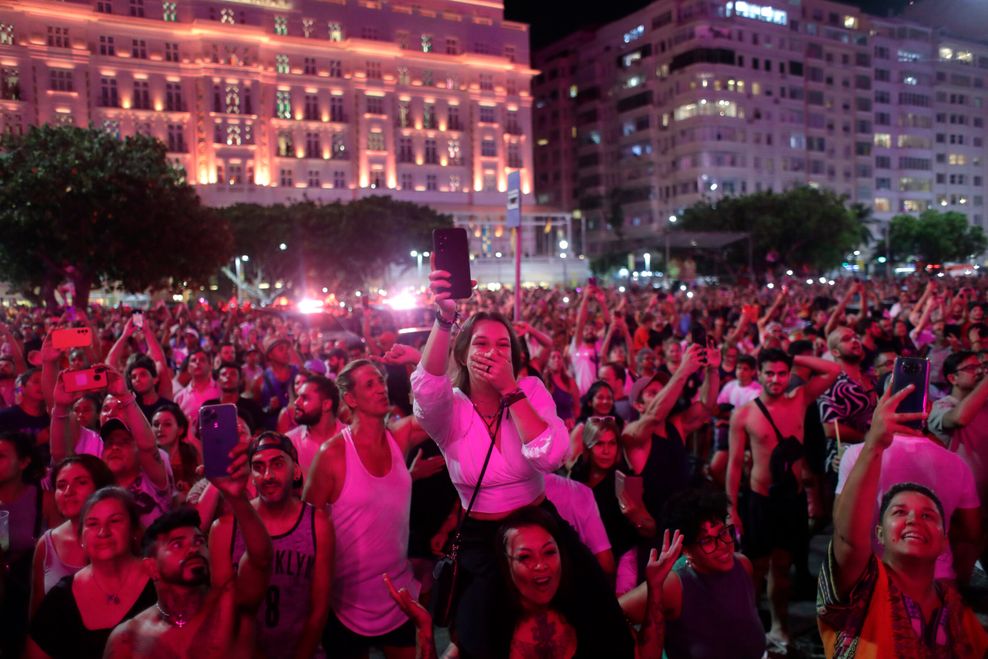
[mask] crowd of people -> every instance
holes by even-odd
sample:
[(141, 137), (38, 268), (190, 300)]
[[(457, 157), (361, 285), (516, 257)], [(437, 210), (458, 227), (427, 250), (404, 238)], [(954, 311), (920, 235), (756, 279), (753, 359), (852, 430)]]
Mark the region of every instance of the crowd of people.
[[(274, 310), (158, 302), (146, 309), (2, 307), (0, 329), (0, 522), (0, 657), (366, 657), (373, 648), (389, 657), (694, 657), (754, 659), (791, 649), (790, 606), (795, 597), (816, 596), (819, 632), (827, 657), (988, 657), (988, 636), (965, 600), (974, 571), (988, 567), (985, 534), (988, 510), (988, 279), (914, 276), (897, 280), (777, 280), (764, 285), (647, 287), (601, 286), (524, 290), (518, 310), (509, 291), (476, 290), (469, 300), (449, 299), (449, 274), (435, 269), (423, 285), (430, 330), (404, 333), (392, 314), (357, 301), (334, 308), (332, 321)], [(200, 411), (215, 403), (236, 406), (238, 439), (224, 473), (205, 475)], [(930, 377), (901, 388), (898, 358), (925, 358)], [(817, 575), (809, 563), (811, 537), (833, 534)], [(62, 349), (53, 333), (69, 327), (88, 333), (88, 345)], [(899, 405), (918, 388), (927, 409), (905, 412)], [(436, 625), (449, 628), (449, 647), (436, 647)]]

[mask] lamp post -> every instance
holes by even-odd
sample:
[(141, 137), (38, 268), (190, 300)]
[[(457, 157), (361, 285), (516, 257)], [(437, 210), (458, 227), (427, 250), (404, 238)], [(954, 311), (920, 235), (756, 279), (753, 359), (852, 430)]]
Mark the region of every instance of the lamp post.
[(645, 272), (651, 272), (652, 268), (651, 267), (651, 254), (648, 252), (643, 253)]

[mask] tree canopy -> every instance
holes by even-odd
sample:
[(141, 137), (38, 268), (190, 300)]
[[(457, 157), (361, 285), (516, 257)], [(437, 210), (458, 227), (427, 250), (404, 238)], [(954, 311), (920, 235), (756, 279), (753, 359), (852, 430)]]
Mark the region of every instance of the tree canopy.
[(903, 260), (915, 258), (928, 263), (942, 263), (946, 261), (962, 261), (985, 251), (988, 246), (988, 239), (981, 227), (970, 224), (965, 215), (954, 211), (941, 212), (932, 209), (923, 212), (919, 217), (903, 214), (893, 217), (890, 226), (889, 242), (894, 260)]
[(5, 135), (0, 146), (0, 276), (23, 290), (27, 296), (54, 305), (56, 288), (68, 279), (75, 286), (75, 306), (85, 306), (93, 286), (118, 284), (127, 290), (138, 291), (167, 284), (169, 279), (203, 284), (230, 255), (232, 242), (225, 222), (201, 204), (193, 188), (185, 182), (183, 172), (168, 161), (164, 144), (150, 136), (138, 135), (121, 140), (102, 130), (42, 125), (22, 135)]
[[(766, 271), (776, 266), (820, 272), (839, 265), (848, 252), (866, 240), (868, 215), (867, 209), (859, 206), (850, 209), (846, 207), (844, 198), (832, 192), (804, 186), (781, 193), (760, 192), (744, 196), (728, 197), (713, 202), (702, 201), (686, 209), (681, 218), (680, 226), (686, 231), (747, 232), (752, 235), (755, 271)], [(742, 242), (728, 247), (716, 257), (727, 265), (739, 266), (747, 263), (747, 245)]]
[(326, 287), (337, 288), (349, 286), (359, 288), (372, 281), (380, 280), (392, 265), (411, 265), (410, 250), (431, 250), (433, 228), (452, 226), (451, 218), (423, 205), (395, 200), (386, 196), (372, 196), (347, 203), (337, 202), (323, 204), (307, 201), (288, 205), (260, 206), (253, 204), (238, 204), (219, 210), (233, 231), (237, 254), (249, 255), (250, 270), (269, 281), (282, 280), (286, 288)]

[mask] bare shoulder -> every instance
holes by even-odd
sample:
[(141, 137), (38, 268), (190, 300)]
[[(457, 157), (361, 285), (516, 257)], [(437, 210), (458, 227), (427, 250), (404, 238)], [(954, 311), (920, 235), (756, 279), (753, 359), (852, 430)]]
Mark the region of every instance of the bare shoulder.
[(740, 553), (735, 553), (735, 558), (742, 566), (747, 574), (750, 576), (753, 574), (753, 567), (751, 562), (749, 558), (744, 555)]
[(320, 470), (325, 470), (345, 459), (345, 440), (341, 431), (321, 444), (317, 454), (316, 459), (316, 463), (320, 465)]
[(104, 659), (128, 658), (135, 656), (135, 645), (139, 635), (139, 630), (142, 624), (141, 619), (148, 615), (148, 611), (144, 611), (134, 618), (118, 625), (109, 636), (104, 653)]

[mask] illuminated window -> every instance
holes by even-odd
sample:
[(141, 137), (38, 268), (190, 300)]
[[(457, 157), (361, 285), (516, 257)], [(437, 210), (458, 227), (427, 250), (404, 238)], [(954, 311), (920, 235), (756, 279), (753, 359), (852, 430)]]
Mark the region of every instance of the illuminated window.
[(891, 148), (891, 135), (886, 133), (875, 133), (873, 137), (873, 142), (875, 146), (885, 148)]
[(163, 20), (167, 22), (177, 22), (177, 3), (173, 1), (164, 1), (162, 4), (162, 12)]
[(343, 31), (342, 24), (337, 22), (328, 22), (328, 35), (330, 41), (339, 42), (343, 41)]
[(235, 14), (233, 9), (225, 8), (221, 9), (220, 16), (220, 22), (226, 24), (235, 24)]
[(714, 102), (703, 99), (697, 103), (692, 103), (680, 106), (674, 110), (673, 116), (676, 121), (680, 121), (698, 116), (716, 116), (736, 118), (744, 118), (743, 110), (738, 108), (737, 104), (733, 101), (721, 100)]
[(858, 25), (858, 20), (855, 16), (845, 15), (843, 21), (844, 27), (847, 29), (857, 29)]
[(241, 108), (239, 84), (228, 84), (225, 89), (225, 112), (229, 114), (239, 114)]
[(901, 205), (902, 211), (907, 212), (921, 212), (926, 210), (927, 206), (926, 202), (915, 200), (902, 200)]
[(286, 74), (290, 73), (290, 66), (289, 59), (288, 55), (282, 54), (277, 54), (275, 57), (275, 66), (277, 74)]
[(276, 16), (274, 19), (274, 28), (275, 34), (280, 35), (287, 35), (288, 33), (287, 17), (283, 16)]
[(449, 188), (451, 192), (457, 192), (461, 190), (461, 179), (459, 175), (451, 175), (449, 178)]
[(965, 165), (967, 161), (965, 154), (957, 153), (950, 153), (948, 156), (948, 163), (951, 165)]
[(291, 93), (287, 90), (276, 90), (276, 117), (282, 119), (292, 119), (291, 102)]
[(953, 59), (953, 50), (948, 47), (941, 47), (939, 50), (939, 56), (941, 60), (946, 61)]
[(891, 212), (891, 204), (889, 198), (874, 198), (873, 208), (875, 212)]
[(377, 132), (372, 132), (368, 134), (367, 149), (370, 151), (385, 151), (385, 139), (383, 133)]
[(971, 51), (957, 51), (955, 55), (957, 60), (961, 62), (969, 64), (973, 63), (973, 55)]
[(756, 20), (782, 25), (788, 25), (787, 12), (782, 10), (778, 10), (768, 6), (762, 6), (741, 0), (734, 2), (728, 2), (725, 7), (727, 16), (736, 15), (749, 19)]
[(0, 23), (0, 45), (14, 45), (14, 27), (12, 24)]
[(345, 137), (343, 133), (333, 133), (331, 140), (331, 158), (335, 160), (344, 160), (347, 158)]
[(456, 166), (461, 164), (461, 152), (460, 141), (457, 139), (452, 139), (447, 142), (448, 164), (452, 166)]

